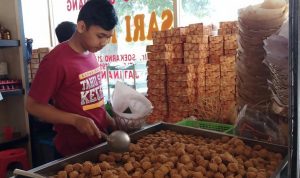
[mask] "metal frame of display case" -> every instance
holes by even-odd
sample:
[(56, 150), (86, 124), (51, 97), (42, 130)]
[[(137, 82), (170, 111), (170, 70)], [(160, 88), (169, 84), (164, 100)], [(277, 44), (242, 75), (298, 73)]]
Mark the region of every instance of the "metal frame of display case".
[(299, 17), (299, 0), (289, 0), (289, 59), (289, 77), (290, 87), (289, 94), (290, 98), (289, 99), (290, 103), (289, 112), (289, 150), (288, 157), (289, 155), (288, 166), (288, 177), (295, 178), (300, 177), (299, 170), (300, 157), (299, 152), (299, 129), (298, 114), (300, 110), (299, 104), (299, 93), (300, 75), (299, 71), (300, 67), (298, 60), (299, 59), (298, 54), (300, 47), (298, 42), (299, 40), (299, 21), (298, 23)]

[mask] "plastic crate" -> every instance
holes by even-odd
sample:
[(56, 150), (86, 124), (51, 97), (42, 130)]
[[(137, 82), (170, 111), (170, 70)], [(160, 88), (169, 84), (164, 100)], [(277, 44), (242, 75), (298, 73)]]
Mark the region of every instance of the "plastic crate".
[(204, 121), (188, 120), (182, 120), (182, 121), (175, 123), (178, 125), (191, 127), (204, 129), (216, 131), (225, 133), (229, 134), (233, 134), (234, 132), (234, 127), (233, 125), (217, 123)]

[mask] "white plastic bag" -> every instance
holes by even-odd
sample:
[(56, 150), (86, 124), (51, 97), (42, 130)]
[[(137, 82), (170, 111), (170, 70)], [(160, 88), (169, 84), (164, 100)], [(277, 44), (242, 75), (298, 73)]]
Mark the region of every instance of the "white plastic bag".
[[(137, 119), (142, 118), (148, 115), (152, 112), (153, 108), (153, 107), (151, 103), (145, 96), (123, 83), (119, 81), (117, 81), (115, 87), (115, 89), (112, 95), (112, 100), (111, 102), (113, 111), (118, 115), (125, 118), (130, 119)], [(132, 113), (125, 113), (123, 112), (129, 108), (131, 112)]]

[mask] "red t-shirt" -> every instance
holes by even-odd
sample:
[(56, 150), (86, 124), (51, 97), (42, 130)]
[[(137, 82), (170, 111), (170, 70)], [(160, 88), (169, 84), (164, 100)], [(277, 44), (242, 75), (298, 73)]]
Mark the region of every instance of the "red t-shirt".
[[(39, 68), (30, 88), (29, 95), (30, 96), (39, 103), (48, 104), (49, 99), (54, 99), (54, 107), (67, 112), (74, 113), (91, 118), (100, 130), (104, 131), (107, 127), (106, 114), (104, 106), (104, 100), (101, 82), (100, 69), (94, 53), (84, 54), (79, 54), (70, 47), (66, 41), (57, 46), (46, 55), (40, 64)], [(101, 142), (97, 137), (89, 137), (85, 134), (81, 134), (75, 127), (69, 125), (55, 124), (54, 129), (57, 133), (57, 134), (54, 140), (56, 148), (60, 154), (65, 156), (80, 152)]]

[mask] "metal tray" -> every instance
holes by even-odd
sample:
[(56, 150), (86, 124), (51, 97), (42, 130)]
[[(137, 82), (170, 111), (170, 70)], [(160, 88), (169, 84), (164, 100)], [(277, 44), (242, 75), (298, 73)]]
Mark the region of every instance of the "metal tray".
[[(70, 164), (87, 161), (91, 161), (95, 162), (98, 161), (98, 157), (100, 153), (104, 153), (108, 152), (108, 146), (106, 142), (96, 146), (90, 149), (75, 155), (50, 162), (30, 170), (28, 171), (40, 174), (46, 176), (51, 176), (55, 175), (58, 171), (63, 169), (65, 165)], [(161, 130), (169, 130), (177, 132), (176, 133), (197, 135), (213, 139), (220, 138), (225, 135), (229, 137), (237, 137), (232, 135), (231, 135), (214, 131), (205, 130), (203, 129), (177, 125), (161, 122), (144, 128), (131, 134), (130, 133), (130, 137), (133, 143), (134, 143), (139, 139), (149, 134), (157, 132)], [(280, 165), (278, 167), (274, 174), (271, 178), (277, 177), (285, 166), (287, 165), (288, 155), (287, 156), (288, 151), (288, 147), (280, 145), (272, 144), (254, 140), (243, 138), (241, 138), (247, 145), (252, 146), (258, 144), (262, 146), (271, 151), (277, 152), (283, 154), (284, 158)], [(23, 176), (16, 176), (16, 178), (26, 178)]]

